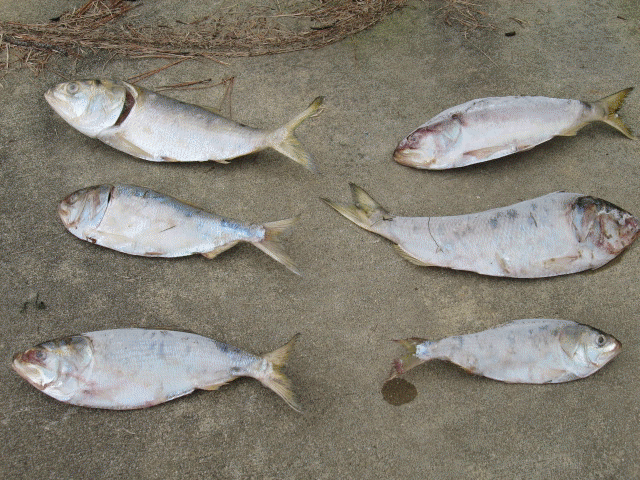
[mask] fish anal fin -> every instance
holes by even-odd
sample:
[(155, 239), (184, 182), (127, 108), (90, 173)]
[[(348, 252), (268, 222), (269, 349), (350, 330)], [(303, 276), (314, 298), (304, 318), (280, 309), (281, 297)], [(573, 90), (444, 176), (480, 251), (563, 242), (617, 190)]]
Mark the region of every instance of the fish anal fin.
[(211, 385), (204, 386), (200, 387), (200, 389), (208, 391), (214, 391), (221, 387), (222, 386), (230, 382), (236, 378), (234, 377), (230, 379), (222, 382)]
[(214, 161), (221, 164), (226, 164), (230, 163), (230, 161), (225, 159), (211, 159), (211, 161)]
[(207, 252), (203, 252), (202, 255), (208, 259), (212, 259), (219, 255), (220, 254), (236, 245), (239, 241), (233, 241), (235, 242), (230, 242), (226, 244), (219, 246), (212, 250)]
[(555, 273), (566, 273), (572, 263), (581, 258), (581, 255), (574, 255), (572, 256), (558, 257), (546, 260), (542, 264), (545, 269)]
[(560, 136), (575, 136), (578, 132), (578, 131), (584, 127), (587, 123), (586, 122), (580, 124), (576, 126), (573, 126), (557, 134)]
[(401, 257), (415, 265), (420, 266), (428, 267), (437, 266), (437, 265), (430, 263), (424, 261), (416, 257), (410, 253), (401, 246), (397, 244), (393, 244), (396, 251)]
[(177, 159), (165, 156), (162, 156), (160, 157), (162, 161), (171, 163), (180, 162), (180, 160), (177, 160)]

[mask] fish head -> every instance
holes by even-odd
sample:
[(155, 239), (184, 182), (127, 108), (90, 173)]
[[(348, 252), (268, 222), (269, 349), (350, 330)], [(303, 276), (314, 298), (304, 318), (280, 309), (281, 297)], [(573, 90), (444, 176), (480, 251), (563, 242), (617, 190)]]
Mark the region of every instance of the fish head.
[(600, 368), (617, 356), (621, 350), (621, 343), (614, 337), (596, 329), (590, 329), (590, 331), (583, 336), (583, 342), (585, 353), (585, 357), (592, 366)]
[(585, 376), (594, 372), (601, 368), (619, 354), (621, 350), (621, 343), (614, 337), (604, 332), (586, 325), (576, 323), (567, 326), (562, 329), (559, 336), (560, 344), (563, 350), (569, 358), (571, 358), (575, 366), (584, 373)]
[(634, 242), (640, 235), (640, 220), (630, 213), (611, 203), (601, 199), (585, 196), (578, 199), (573, 205), (574, 217), (574, 223), (580, 242), (589, 239), (598, 247), (613, 255), (617, 255)]
[(95, 137), (104, 130), (116, 124), (125, 107), (127, 90), (124, 85), (108, 80), (93, 79), (95, 80), (80, 80), (62, 83), (50, 88), (44, 95), (46, 100), (55, 111), (68, 123), (81, 132), (91, 137)]
[(87, 337), (80, 335), (50, 341), (38, 345), (14, 356), (12, 366), (19, 375), (36, 388), (60, 400), (66, 401), (69, 397), (70, 387), (76, 388), (78, 375), (90, 365), (93, 357), (91, 342)]
[(438, 169), (437, 161), (444, 154), (456, 143), (462, 132), (461, 123), (454, 119), (449, 120), (423, 126), (417, 129), (401, 141), (394, 152), (393, 157), (395, 161), (401, 164), (418, 168), (425, 168)]
[(81, 189), (67, 196), (60, 204), (58, 208), (58, 213), (65, 227), (73, 233), (80, 232), (87, 228), (97, 227), (100, 223), (104, 215), (112, 194), (114, 187), (110, 185), (100, 185)]

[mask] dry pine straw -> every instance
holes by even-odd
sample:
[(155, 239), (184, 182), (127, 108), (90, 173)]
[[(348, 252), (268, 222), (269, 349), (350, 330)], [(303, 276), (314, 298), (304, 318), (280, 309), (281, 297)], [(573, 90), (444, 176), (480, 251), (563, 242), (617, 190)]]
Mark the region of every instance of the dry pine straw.
[[(6, 51), (4, 68), (26, 66), (38, 74), (52, 56), (79, 57), (89, 53), (102, 52), (133, 58), (191, 58), (204, 57), (213, 59), (281, 53), (321, 47), (338, 41), (372, 26), (391, 13), (406, 4), (408, 0), (313, 0), (316, 6), (283, 14), (246, 14), (243, 19), (236, 16), (207, 17), (188, 23), (176, 21), (175, 26), (139, 25), (126, 21), (126, 14), (141, 3), (122, 0), (90, 0), (81, 7), (43, 24), (26, 24), (15, 22), (0, 22), (0, 47)], [(436, 11), (446, 24), (475, 29), (483, 26), (478, 5), (467, 0), (444, 0), (444, 6)], [(287, 27), (282, 18), (297, 20), (297, 28)]]
[[(407, 0), (337, 0), (321, 2), (315, 7), (286, 14), (251, 16), (247, 18), (207, 18), (189, 23), (176, 22), (174, 27), (127, 24), (125, 15), (139, 3), (121, 0), (90, 0), (80, 8), (62, 15), (46, 24), (24, 24), (16, 22), (0, 22), (0, 41), (6, 52), (5, 68), (12, 66), (28, 66), (36, 73), (43, 68), (52, 55), (69, 56), (82, 56), (92, 52), (105, 52), (133, 58), (153, 57), (160, 58), (194, 58), (198, 57), (217, 58), (260, 55), (323, 47), (370, 27), (395, 10), (403, 6)], [(306, 27), (296, 30), (287, 27), (280, 20), (284, 17), (295, 18)]]

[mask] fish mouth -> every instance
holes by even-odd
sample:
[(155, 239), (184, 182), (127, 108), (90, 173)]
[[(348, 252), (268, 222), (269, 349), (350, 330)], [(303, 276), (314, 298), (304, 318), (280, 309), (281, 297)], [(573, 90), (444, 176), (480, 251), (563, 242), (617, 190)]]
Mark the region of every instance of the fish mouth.
[(427, 168), (435, 163), (435, 158), (425, 158), (418, 150), (405, 147), (399, 147), (394, 151), (393, 158), (399, 164), (421, 168)]
[(18, 353), (13, 357), (12, 368), (16, 373), (30, 384), (39, 390), (44, 390), (48, 386), (43, 383), (43, 377), (39, 368), (35, 363), (40, 363), (38, 362), (33, 362), (29, 360), (29, 351), (22, 353)]

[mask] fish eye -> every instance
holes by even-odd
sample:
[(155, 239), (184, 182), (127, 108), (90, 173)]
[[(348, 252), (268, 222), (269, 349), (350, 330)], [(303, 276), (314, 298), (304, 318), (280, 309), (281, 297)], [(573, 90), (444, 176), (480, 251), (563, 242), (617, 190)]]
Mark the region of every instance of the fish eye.
[(603, 335), (599, 335), (596, 339), (596, 345), (599, 347), (605, 346), (604, 345), (606, 341), (605, 337)]
[(79, 86), (76, 82), (72, 82), (68, 84), (66, 88), (67, 92), (72, 95), (78, 92), (79, 88)]

